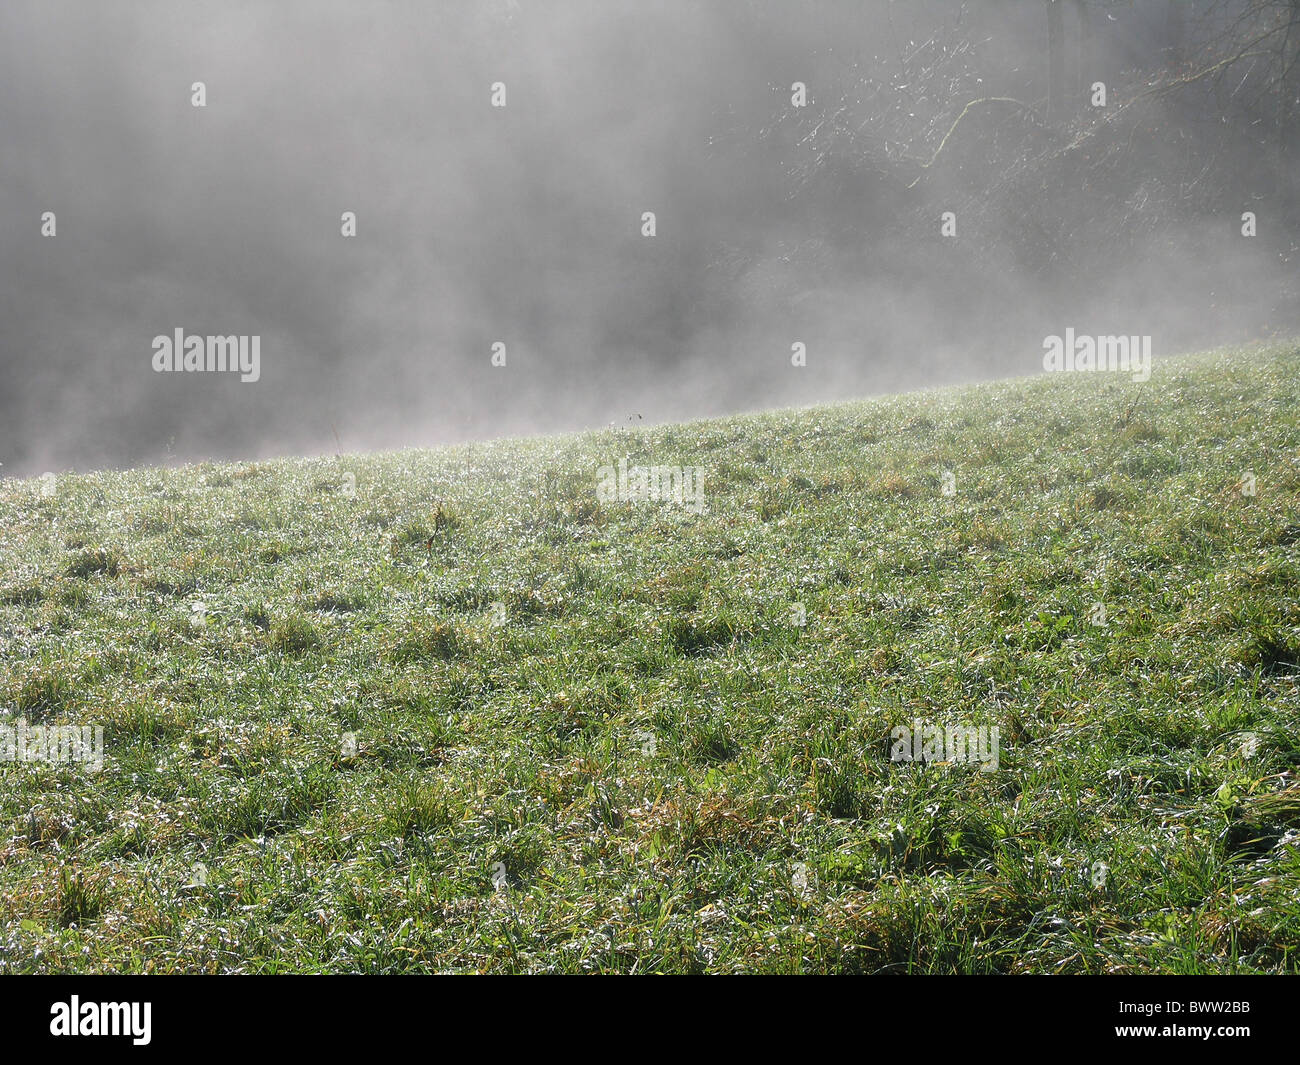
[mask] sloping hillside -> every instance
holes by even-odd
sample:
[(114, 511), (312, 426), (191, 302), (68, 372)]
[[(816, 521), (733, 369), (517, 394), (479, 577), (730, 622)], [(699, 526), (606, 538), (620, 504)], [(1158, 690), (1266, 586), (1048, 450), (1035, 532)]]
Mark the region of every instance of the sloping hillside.
[[(0, 762), (0, 971), (653, 971), (1196, 972), (1296, 970), (1300, 940), (1300, 346), (1218, 352), (1159, 363), (1145, 384), (1112, 374), (1070, 374), (698, 423), (379, 455), (131, 471), (0, 484), (0, 699), (11, 736), (54, 725), (102, 726), (104, 765)], [(986, 730), (974, 765), (923, 747), (944, 726)], [(654, 468), (662, 501), (634, 501), (639, 469)]]

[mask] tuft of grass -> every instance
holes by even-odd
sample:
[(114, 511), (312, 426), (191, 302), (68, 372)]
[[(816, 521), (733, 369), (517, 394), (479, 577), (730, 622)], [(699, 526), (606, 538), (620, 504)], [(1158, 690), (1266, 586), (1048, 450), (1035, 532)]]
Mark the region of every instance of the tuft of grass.
[(116, 577), (125, 565), (125, 559), (121, 552), (115, 549), (85, 549), (75, 554), (64, 569), (64, 575), (71, 578), (86, 579), (101, 574), (108, 577)]
[(453, 823), (452, 807), (446, 794), (436, 785), (416, 779), (406, 779), (395, 782), (386, 790), (380, 803), (381, 829), (386, 836), (405, 840), (424, 835), (443, 829)]
[(107, 900), (105, 888), (101, 880), (93, 877), (84, 870), (63, 866), (59, 869), (57, 911), (59, 922), (64, 928), (73, 925), (80, 926), (98, 917), (105, 907)]
[(400, 664), (414, 663), (429, 660), (451, 660), (462, 650), (464, 639), (452, 623), (421, 620), (403, 631), (388, 651), (388, 657), (392, 662)]
[(293, 656), (303, 655), (318, 648), (322, 641), (319, 631), (308, 618), (298, 614), (294, 614), (278, 620), (272, 624), (266, 641), (269, 648), (280, 653)]

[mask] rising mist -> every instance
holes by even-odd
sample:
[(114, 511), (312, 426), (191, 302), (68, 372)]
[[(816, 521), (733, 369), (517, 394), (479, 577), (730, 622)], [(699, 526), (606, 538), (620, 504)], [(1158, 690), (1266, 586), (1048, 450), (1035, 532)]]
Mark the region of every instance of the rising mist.
[[(19, 0), (0, 9), (0, 470), (7, 475), (191, 460), (378, 449), (635, 421), (664, 421), (1041, 371), (1044, 337), (1069, 330), (1149, 335), (1159, 356), (1297, 331), (1297, 190), (1295, 41), (1268, 38), (1278, 61), (1238, 60), (1204, 76), (1238, 42), (1224, 38), (1243, 3), (1067, 3), (1055, 27), (1049, 2), (892, 3), (630, 2), (90, 4)], [(176, 332), (260, 337), (260, 376), (156, 372), (153, 339)], [(1242, 236), (1243, 212), (1258, 215), (1258, 236)], [(791, 365), (793, 344), (806, 345), (807, 365)], [(344, 212), (356, 214), (356, 236), (343, 236)], [(193, 83), (205, 84), (206, 106), (193, 106)], [(1287, 5), (1259, 3), (1261, 20)]]

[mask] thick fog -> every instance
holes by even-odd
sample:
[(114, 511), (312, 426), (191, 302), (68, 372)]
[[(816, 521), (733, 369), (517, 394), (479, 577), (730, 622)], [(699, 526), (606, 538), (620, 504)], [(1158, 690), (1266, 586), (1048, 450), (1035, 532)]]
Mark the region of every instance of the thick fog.
[[(0, 26), (0, 474), (387, 448), (736, 412), (1042, 371), (1044, 337), (1065, 331), (1151, 336), (1155, 356), (1297, 333), (1297, 171), (1294, 144), (1300, 29), (1203, 76), (1233, 46), (1240, 9), (1267, 28), (1287, 3), (1065, 3), (1059, 17), (1046, 0), (763, 2), (683, 0), (517, 0), (411, 3), (120, 3), (5, 0)], [(260, 337), (258, 374), (155, 371), (155, 338), (184, 334)], [(806, 345), (806, 366), (791, 365), (794, 344)]]

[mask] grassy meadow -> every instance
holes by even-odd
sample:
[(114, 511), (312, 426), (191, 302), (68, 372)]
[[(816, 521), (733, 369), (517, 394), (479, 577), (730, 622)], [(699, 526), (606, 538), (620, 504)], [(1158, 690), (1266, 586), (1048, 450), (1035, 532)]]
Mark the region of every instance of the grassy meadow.
[[(1145, 384), (1114, 374), (1063, 374), (661, 427), (636, 422), (583, 434), (381, 454), (160, 468), (0, 482), (0, 726), (101, 725), (104, 766), (0, 761), (0, 972), (1276, 973), (1300, 966), (1300, 347), (1291, 342), (1160, 361)], [(891, 728), (916, 722), (999, 727), (999, 766), (891, 761)], [(628, 463), (703, 468), (707, 509), (597, 499), (598, 467)]]

